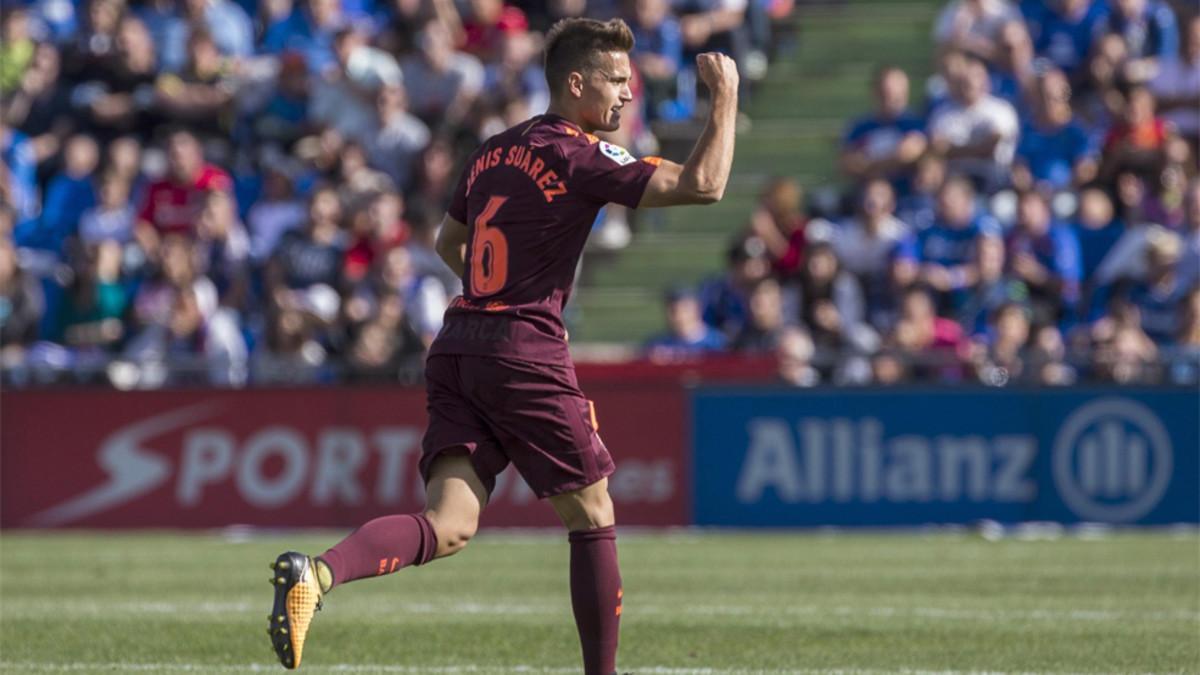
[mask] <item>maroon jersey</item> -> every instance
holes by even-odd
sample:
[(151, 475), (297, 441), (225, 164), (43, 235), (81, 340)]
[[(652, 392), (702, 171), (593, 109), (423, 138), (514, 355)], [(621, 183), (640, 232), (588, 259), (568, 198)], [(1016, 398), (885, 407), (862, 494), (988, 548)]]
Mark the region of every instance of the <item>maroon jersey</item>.
[(635, 159), (623, 148), (601, 141), (559, 115), (541, 115), (490, 138), (472, 155), (453, 194), (448, 214), (469, 227), (462, 296), (454, 299), (429, 353), (498, 356), (540, 363), (565, 364), (569, 358), (561, 312), (570, 295), (577, 264), (598, 211), (610, 201), (635, 209), (659, 162), (658, 158)]

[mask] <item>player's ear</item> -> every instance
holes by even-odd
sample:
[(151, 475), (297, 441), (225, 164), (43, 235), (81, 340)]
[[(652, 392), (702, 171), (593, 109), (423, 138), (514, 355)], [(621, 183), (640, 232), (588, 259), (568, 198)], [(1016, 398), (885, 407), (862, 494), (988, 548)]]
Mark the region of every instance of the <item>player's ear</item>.
[(574, 98), (581, 98), (583, 94), (584, 83), (585, 79), (583, 73), (577, 71), (573, 71), (568, 74), (567, 81), (567, 92)]

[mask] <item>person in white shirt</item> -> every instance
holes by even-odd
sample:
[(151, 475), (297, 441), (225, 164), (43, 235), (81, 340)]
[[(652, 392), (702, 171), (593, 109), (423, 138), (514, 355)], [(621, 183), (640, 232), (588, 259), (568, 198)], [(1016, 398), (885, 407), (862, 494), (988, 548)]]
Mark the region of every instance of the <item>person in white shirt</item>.
[(953, 0), (943, 9), (935, 24), (934, 37), (940, 47), (965, 51), (990, 62), (995, 62), (1000, 52), (999, 39), (1002, 31), (1007, 24), (1022, 21), (1021, 13), (1007, 0)]
[(967, 61), (952, 77), (950, 85), (952, 99), (934, 113), (929, 123), (930, 149), (934, 154), (946, 158), (950, 172), (968, 175), (980, 181), (989, 193), (1003, 186), (1007, 181), (1019, 134), (1019, 120), (1015, 110), (1011, 104), (990, 94), (988, 73), (983, 61), (969, 57)]

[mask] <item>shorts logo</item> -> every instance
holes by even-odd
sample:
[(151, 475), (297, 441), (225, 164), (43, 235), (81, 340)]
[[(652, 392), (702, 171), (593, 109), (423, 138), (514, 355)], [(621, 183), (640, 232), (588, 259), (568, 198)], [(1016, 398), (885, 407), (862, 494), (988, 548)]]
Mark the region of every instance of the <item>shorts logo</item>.
[(604, 141), (600, 141), (599, 146), (602, 153), (613, 161), (622, 166), (630, 164), (637, 160), (625, 149), (621, 147)]
[(1109, 522), (1131, 522), (1143, 517), (1157, 506), (1168, 486), (1172, 470), (1173, 458), (1170, 439), (1161, 421), (1155, 413), (1143, 404), (1124, 398), (1106, 398), (1091, 402), (1074, 411), (1066, 420), (1055, 437), (1052, 460), (1054, 481), (1065, 503), (1082, 519)]

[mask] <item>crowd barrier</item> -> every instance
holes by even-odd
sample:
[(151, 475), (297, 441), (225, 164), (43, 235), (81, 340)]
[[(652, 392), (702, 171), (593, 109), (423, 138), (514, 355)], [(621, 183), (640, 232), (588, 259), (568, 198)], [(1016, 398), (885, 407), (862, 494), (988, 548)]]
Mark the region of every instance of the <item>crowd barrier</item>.
[[(668, 367), (663, 377), (601, 377), (598, 369), (581, 369), (584, 390), (595, 402), (601, 437), (617, 458), (618, 470), (609, 483), (620, 521), (628, 525), (792, 526), (917, 525), (981, 520), (1137, 523), (1200, 523), (1199, 392), (1179, 389), (957, 390), (793, 390), (773, 387), (693, 386), (695, 372)], [(90, 527), (351, 526), (378, 515), (419, 510), (424, 500), (416, 465), (426, 416), (422, 390), (381, 387), (133, 392), (70, 389), (9, 391), (0, 396), (0, 524), (4, 528)], [(536, 500), (511, 468), (500, 479), (484, 516), (484, 526), (546, 526), (557, 522), (547, 505)]]

